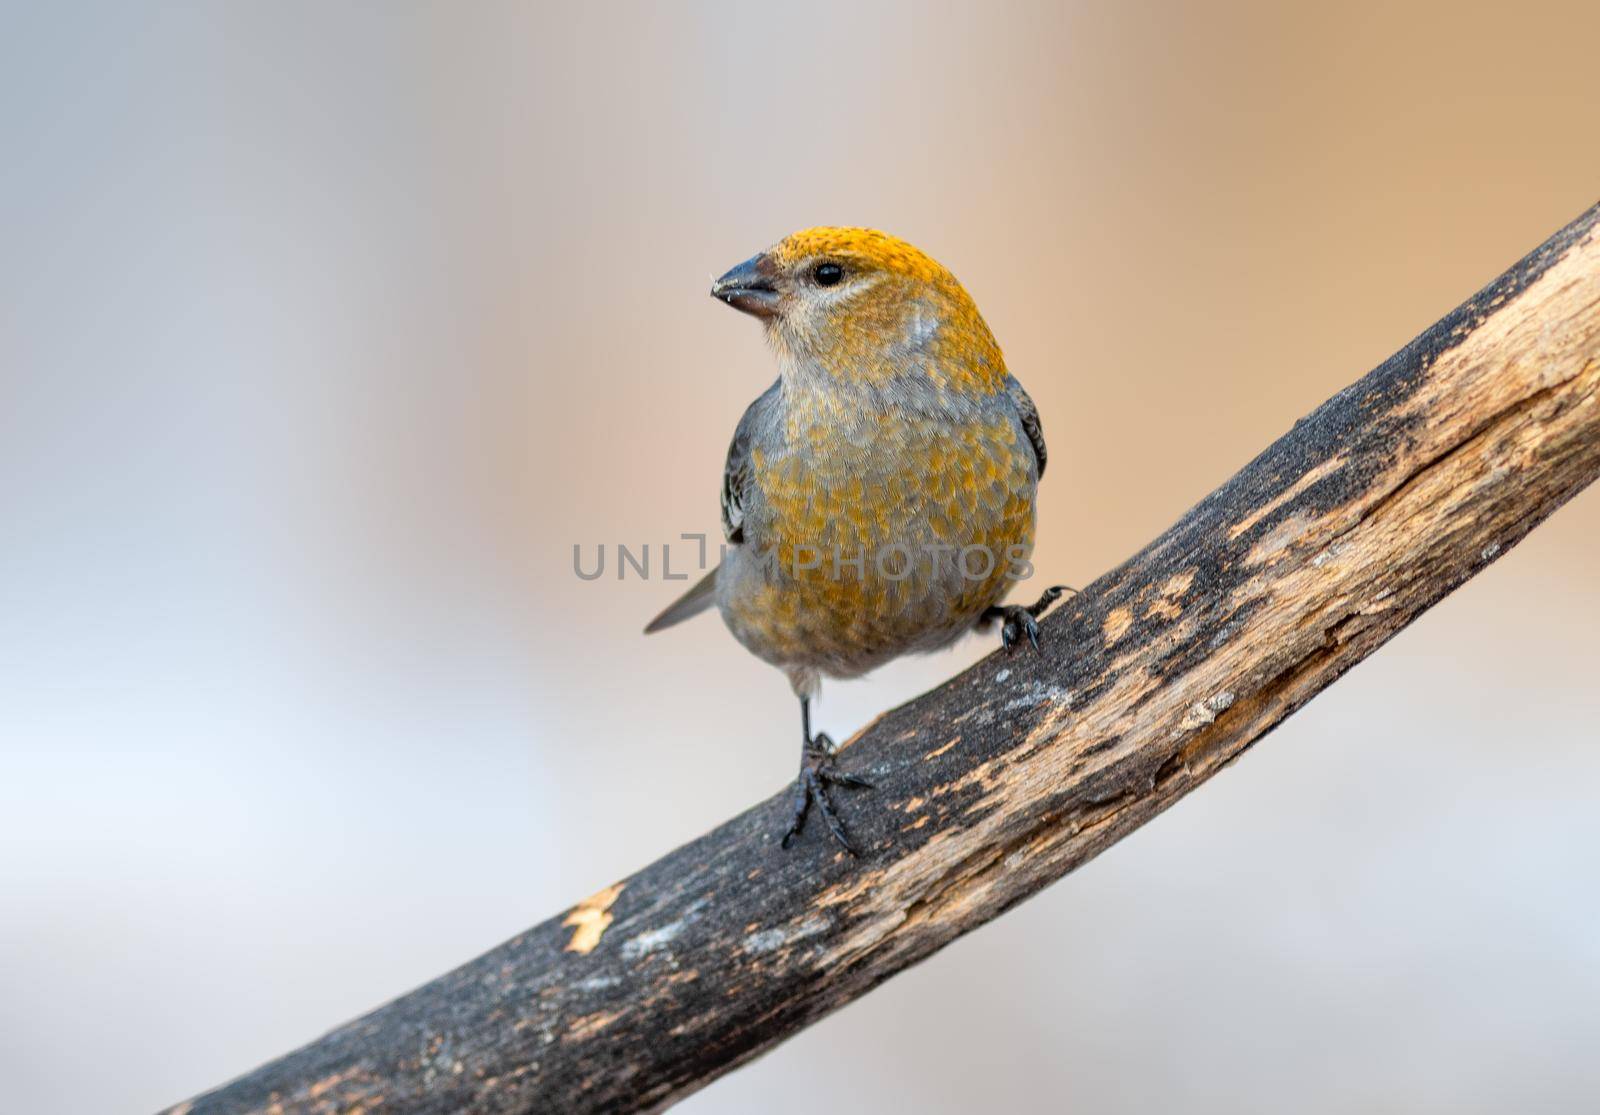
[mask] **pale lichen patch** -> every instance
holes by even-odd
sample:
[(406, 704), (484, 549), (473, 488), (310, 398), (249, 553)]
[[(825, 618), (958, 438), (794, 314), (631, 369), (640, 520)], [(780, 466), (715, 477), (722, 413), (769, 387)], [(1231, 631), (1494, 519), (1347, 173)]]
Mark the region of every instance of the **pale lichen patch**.
[(1311, 562), (1313, 567), (1320, 568), (1339, 558), (1345, 553), (1347, 548), (1343, 542), (1334, 542), (1314, 557)]
[(763, 930), (748, 935), (743, 942), (745, 952), (749, 954), (763, 954), (824, 933), (833, 925), (832, 918), (811, 915), (792, 925)]
[(1194, 703), (1185, 713), (1180, 723), (1180, 731), (1189, 732), (1210, 724), (1223, 712), (1232, 706), (1236, 698), (1233, 692), (1225, 690), (1215, 694), (1203, 701)]
[(684, 929), (684, 919), (679, 919), (659, 928), (641, 933), (626, 941), (621, 948), (624, 958), (635, 959), (648, 954), (671, 942)]
[(1049, 685), (1035, 680), (1022, 694), (1007, 701), (1003, 707), (1005, 712), (1015, 712), (1036, 707), (1041, 704), (1046, 703), (1070, 709), (1073, 699), (1072, 691), (1058, 685)]

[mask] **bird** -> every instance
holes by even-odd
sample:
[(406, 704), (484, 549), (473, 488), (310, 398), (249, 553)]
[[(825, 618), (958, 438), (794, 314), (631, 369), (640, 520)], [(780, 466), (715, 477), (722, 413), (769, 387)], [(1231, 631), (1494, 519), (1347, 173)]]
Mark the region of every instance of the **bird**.
[(855, 678), (903, 654), (934, 651), (998, 621), (1004, 648), (1039, 647), (1038, 617), (1070, 588), (1052, 585), (1030, 606), (1001, 603), (1013, 583), (1031, 574), (1037, 487), (1048, 460), (1039, 412), (1006, 363), (974, 301), (951, 271), (902, 238), (868, 228), (816, 227), (794, 233), (713, 280), (712, 297), (761, 321), (779, 376), (742, 414), (727, 452), (720, 498), (724, 548), (720, 563), (644, 628), (655, 633), (715, 606), (739, 644), (785, 673), (801, 707), (801, 761), (784, 848), (800, 835), (813, 803), (844, 852), (856, 854), (829, 788), (871, 788), (870, 782), (835, 766), (832, 738), (811, 731), (811, 704), (823, 678)]

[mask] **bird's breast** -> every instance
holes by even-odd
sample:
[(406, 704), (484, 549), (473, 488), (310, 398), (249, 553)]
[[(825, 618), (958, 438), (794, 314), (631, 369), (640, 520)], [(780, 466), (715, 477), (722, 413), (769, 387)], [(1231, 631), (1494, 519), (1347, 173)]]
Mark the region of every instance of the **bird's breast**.
[(853, 651), (872, 658), (970, 625), (980, 611), (1001, 597), (1032, 551), (1036, 475), (1031, 449), (1015, 415), (997, 405), (952, 419), (944, 414), (819, 407), (790, 409), (776, 435), (751, 446), (751, 471), (758, 498), (746, 521), (763, 575), (749, 580), (749, 600), (735, 601), (728, 620), (738, 634), (741, 618), (764, 629), (761, 637), (786, 646), (792, 658), (824, 649), (834, 662)]

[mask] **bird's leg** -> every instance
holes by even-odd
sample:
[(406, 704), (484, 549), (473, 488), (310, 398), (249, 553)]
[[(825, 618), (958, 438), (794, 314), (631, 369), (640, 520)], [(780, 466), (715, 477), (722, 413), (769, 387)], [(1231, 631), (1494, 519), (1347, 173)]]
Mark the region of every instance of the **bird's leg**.
[(1048, 587), (1032, 606), (1012, 605), (998, 605), (987, 608), (980, 616), (979, 623), (984, 625), (993, 620), (1000, 620), (1002, 645), (1008, 653), (1013, 652), (1024, 635), (1035, 651), (1039, 650), (1037, 619), (1065, 593), (1076, 594), (1078, 590), (1065, 586)]
[(801, 832), (811, 805), (815, 802), (832, 836), (851, 857), (856, 854), (848, 839), (843, 825), (829, 796), (829, 784), (871, 788), (871, 783), (854, 775), (836, 770), (832, 764), (833, 742), (825, 733), (811, 734), (809, 715), (809, 697), (802, 696), (802, 754), (799, 774), (797, 778), (792, 823), (781, 841), (784, 848)]

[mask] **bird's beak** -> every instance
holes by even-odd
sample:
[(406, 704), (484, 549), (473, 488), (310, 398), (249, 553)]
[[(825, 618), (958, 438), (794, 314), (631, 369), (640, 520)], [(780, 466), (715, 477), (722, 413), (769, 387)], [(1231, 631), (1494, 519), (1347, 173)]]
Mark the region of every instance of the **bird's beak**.
[(758, 318), (768, 319), (777, 316), (779, 295), (774, 281), (778, 271), (767, 254), (759, 254), (728, 271), (713, 283), (711, 295), (733, 307)]

